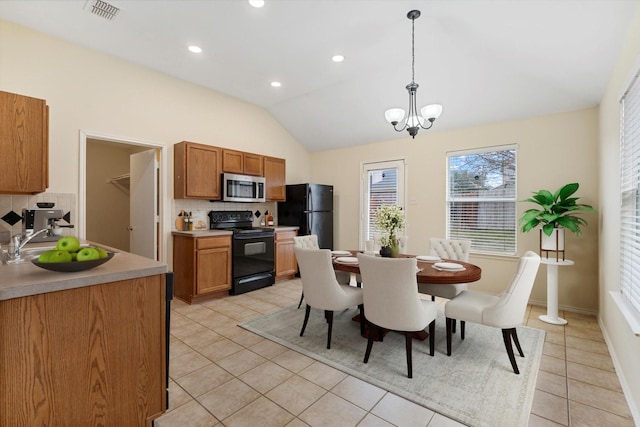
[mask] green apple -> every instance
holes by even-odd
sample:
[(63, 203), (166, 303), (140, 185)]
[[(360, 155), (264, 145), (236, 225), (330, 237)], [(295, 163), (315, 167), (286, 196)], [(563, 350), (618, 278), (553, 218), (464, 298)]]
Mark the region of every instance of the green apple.
[(100, 258), (100, 254), (99, 253), (95, 248), (90, 247), (86, 247), (77, 252), (77, 261), (84, 261), (95, 260)]
[(48, 263), (51, 254), (57, 250), (48, 250), (50, 251), (43, 252), (43, 253), (39, 255), (38, 260), (41, 263)]
[(99, 252), (100, 258), (107, 258), (109, 253), (102, 248), (98, 247), (94, 248)]
[[(45, 263), (63, 263), (72, 261), (71, 254), (68, 252), (55, 249), (44, 253), (39, 257), (39, 261)], [(44, 260), (41, 259), (44, 254)]]
[(77, 252), (80, 247), (80, 241), (76, 237), (72, 236), (64, 236), (58, 240), (56, 245), (56, 249), (68, 252)]

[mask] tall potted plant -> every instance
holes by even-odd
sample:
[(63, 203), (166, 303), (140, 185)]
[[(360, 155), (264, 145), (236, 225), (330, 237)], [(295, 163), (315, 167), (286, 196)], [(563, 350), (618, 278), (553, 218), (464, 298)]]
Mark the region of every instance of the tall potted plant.
[(537, 204), (541, 208), (533, 208), (525, 211), (519, 220), (522, 232), (528, 232), (540, 225), (540, 251), (555, 251), (557, 255), (560, 251), (564, 255), (564, 229), (569, 230), (577, 235), (581, 235), (581, 226), (586, 226), (587, 222), (581, 217), (575, 215), (584, 212), (597, 212), (591, 205), (577, 203), (579, 197), (572, 197), (579, 187), (579, 183), (570, 183), (561, 187), (553, 193), (548, 190), (540, 190), (532, 194), (534, 196), (523, 201)]
[(375, 216), (377, 227), (385, 233), (381, 237), (380, 241), (381, 247), (380, 254), (383, 256), (397, 257), (399, 253), (399, 244), (396, 232), (403, 230), (405, 225), (405, 218), (404, 213), (401, 207), (396, 205), (382, 205), (377, 210)]

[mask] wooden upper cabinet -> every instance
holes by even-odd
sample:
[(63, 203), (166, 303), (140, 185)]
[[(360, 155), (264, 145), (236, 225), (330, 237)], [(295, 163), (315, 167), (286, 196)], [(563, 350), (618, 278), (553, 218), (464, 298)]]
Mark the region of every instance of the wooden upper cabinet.
[(45, 100), (29, 97), (7, 92), (0, 91), (0, 172), (0, 194), (36, 194), (46, 191), (48, 184), (48, 108)]
[(174, 145), (174, 198), (179, 199), (192, 198), (196, 199), (217, 200), (221, 199), (221, 180), (220, 178), (222, 150), (220, 148), (191, 142), (184, 141)]
[(263, 156), (264, 162), (264, 173), (266, 184), (266, 201), (286, 201), (286, 163), (285, 159)]
[(222, 172), (251, 175), (256, 176), (263, 176), (263, 161), (261, 155), (234, 150), (227, 149), (223, 149), (222, 154), (223, 158), (222, 163)]

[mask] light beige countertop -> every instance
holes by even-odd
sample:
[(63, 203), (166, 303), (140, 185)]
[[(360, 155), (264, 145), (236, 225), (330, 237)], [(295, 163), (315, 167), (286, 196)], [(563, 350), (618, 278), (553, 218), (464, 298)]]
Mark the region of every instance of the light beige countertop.
[[(43, 269), (29, 262), (23, 262), (15, 264), (0, 265), (0, 301), (45, 293), (78, 288), (100, 284), (166, 273), (168, 270), (167, 265), (144, 257), (110, 248), (99, 244), (84, 241), (81, 243), (103, 247), (107, 250), (115, 253), (114, 257), (107, 262), (92, 269), (78, 272), (56, 272)], [(55, 241), (46, 243), (27, 244), (23, 250), (41, 247), (50, 247), (55, 246)]]
[(297, 226), (275, 226), (274, 228), (276, 232), (281, 231), (295, 231), (299, 229), (299, 227)]

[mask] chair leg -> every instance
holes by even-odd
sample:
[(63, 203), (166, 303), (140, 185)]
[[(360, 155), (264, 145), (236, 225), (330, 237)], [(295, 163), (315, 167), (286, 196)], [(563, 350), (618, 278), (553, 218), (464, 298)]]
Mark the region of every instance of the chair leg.
[(435, 346), (435, 320), (429, 324), (429, 338), (430, 352), (430, 356), (434, 356)]
[(364, 305), (362, 304), (361, 304), (357, 307), (359, 307), (360, 317), (360, 330), (361, 336), (363, 336), (365, 332), (365, 321), (366, 321), (364, 309)]
[(447, 317), (446, 320), (446, 331), (447, 351), (447, 355), (450, 356), (451, 354), (451, 350), (452, 330), (452, 319)]
[(304, 298), (304, 294), (302, 291), (298, 307), (298, 309), (300, 308)]
[(327, 320), (328, 324), (327, 346), (327, 349), (330, 349), (331, 341), (332, 330), (333, 320), (333, 311), (325, 310), (325, 316)]
[(512, 329), (502, 329), (503, 340), (507, 351), (508, 355), (510, 361), (515, 374), (519, 374), (519, 371), (516, 362), (511, 342), (511, 337)]
[(311, 308), (307, 303), (305, 311), (305, 316), (302, 328), (300, 334), (300, 336), (303, 336), (303, 334), (307, 325), (309, 318), (310, 312), (310, 308)]
[(460, 323), (461, 329), (461, 339), (464, 340), (465, 336), (465, 321), (461, 321)]
[(371, 352), (374, 339), (374, 325), (370, 322), (367, 321), (368, 326), (369, 330), (367, 345), (367, 346), (364, 359), (364, 363), (367, 363)]
[(453, 319), (452, 324), (452, 333), (456, 334), (456, 327), (457, 323), (456, 319)]
[(406, 355), (408, 371), (408, 378), (412, 378), (412, 333), (407, 331), (404, 332), (405, 336), (406, 354)]
[(435, 297), (433, 294), (431, 297), (431, 301), (435, 301)]
[(517, 332), (515, 328), (513, 328), (512, 331), (511, 336), (521, 357), (524, 357), (524, 354), (521, 347), (518, 339)]

